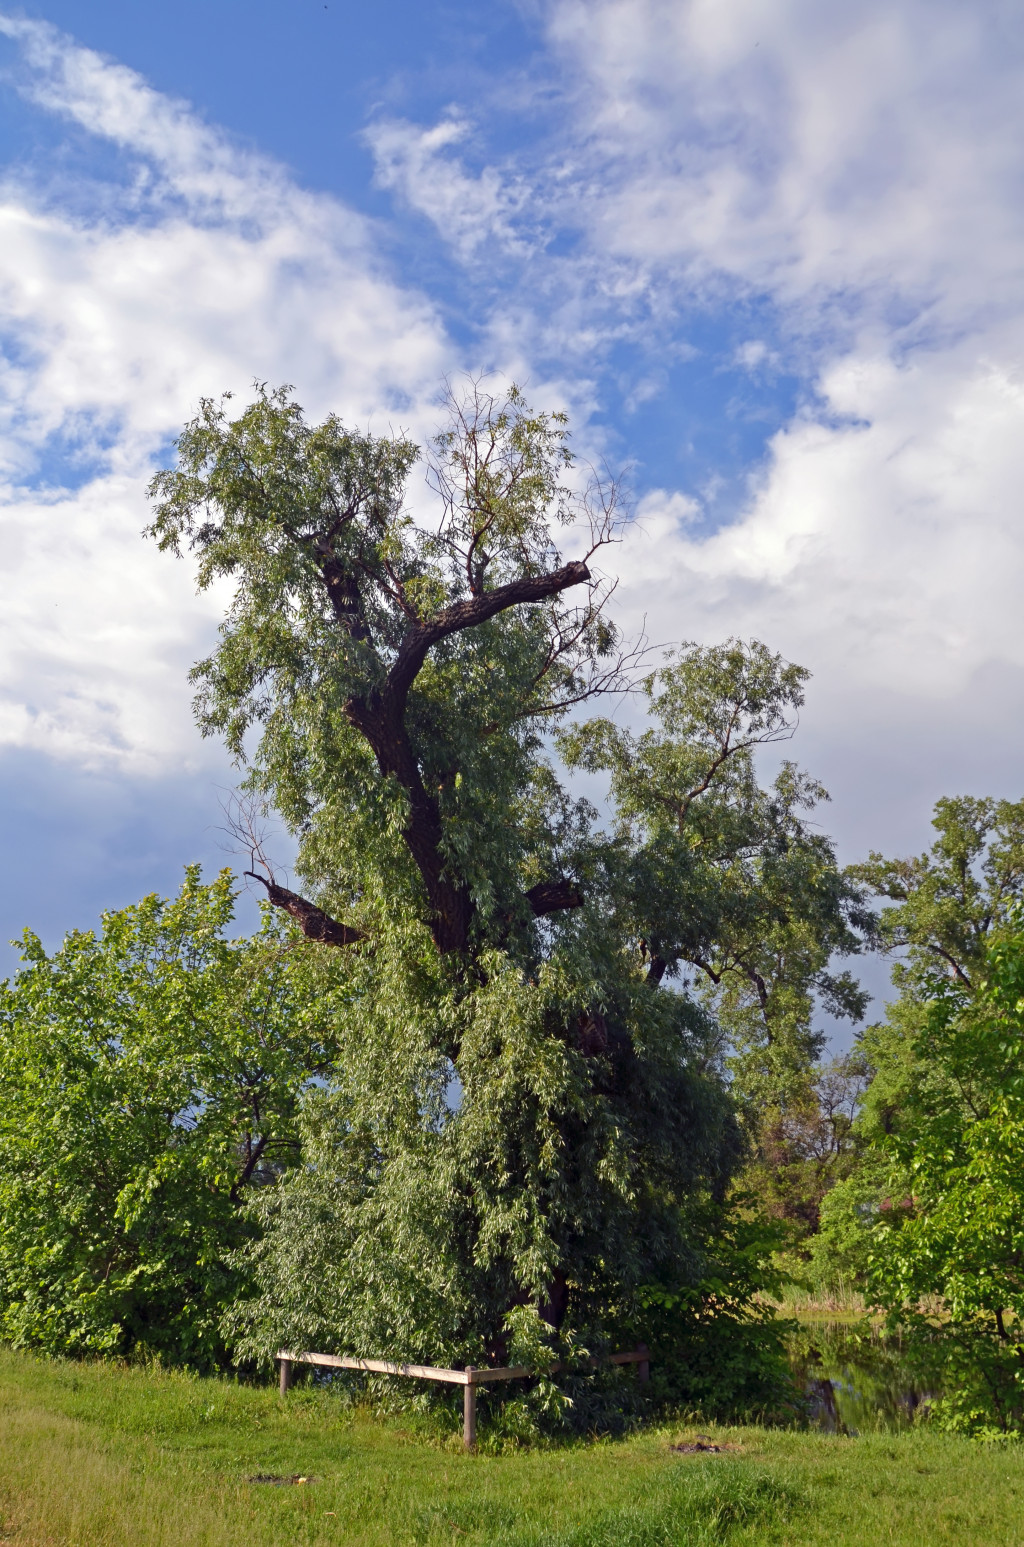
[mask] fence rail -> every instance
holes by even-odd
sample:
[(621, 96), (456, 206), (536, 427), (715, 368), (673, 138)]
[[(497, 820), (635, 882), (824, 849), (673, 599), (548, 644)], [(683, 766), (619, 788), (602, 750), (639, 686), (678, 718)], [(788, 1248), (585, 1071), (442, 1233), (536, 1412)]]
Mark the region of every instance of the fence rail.
[[(318, 1353), (282, 1350), (276, 1355), (280, 1373), (280, 1393), (285, 1396), (292, 1382), (294, 1365), (303, 1364), (371, 1373), (381, 1373), (435, 1381), (464, 1386), (464, 1447), (472, 1451), (476, 1441), (476, 1387), (498, 1381), (530, 1378), (538, 1372), (530, 1367), (467, 1367), (462, 1370)], [(619, 1365), (636, 1364), (639, 1382), (646, 1382), (649, 1378), (650, 1355), (646, 1345), (640, 1343), (634, 1350), (613, 1354), (602, 1360), (591, 1359), (584, 1362), (592, 1368), (605, 1364)], [(562, 1363), (555, 1362), (546, 1367), (549, 1374), (565, 1367)]]

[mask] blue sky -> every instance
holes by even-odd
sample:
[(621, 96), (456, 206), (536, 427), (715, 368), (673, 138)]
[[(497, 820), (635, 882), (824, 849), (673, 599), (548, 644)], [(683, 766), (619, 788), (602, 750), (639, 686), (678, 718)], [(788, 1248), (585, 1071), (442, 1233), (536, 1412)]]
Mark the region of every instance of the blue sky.
[(569, 409), (580, 454), (628, 469), (638, 520), (617, 555), (619, 620), (660, 642), (756, 635), (811, 668), (815, 679), (794, 753), (833, 789), (828, 818), (845, 856), (922, 847), (932, 801), (945, 792), (1020, 794), (1024, 668), (1021, 490), (1024, 485), (1024, 136), (1024, 18), (1016, 5), (925, 0), (546, 0), (488, 6), (184, 0), (174, 4), (55, 3), (0, 11), (0, 535), (7, 595), (0, 624), (0, 817), (7, 865), (0, 938), (33, 924), (49, 940), (152, 888), (170, 889), (187, 859), (220, 864), (218, 799), (233, 773), (191, 726), (185, 672), (210, 639), (222, 598), (195, 599), (189, 574), (141, 542), (145, 483), (200, 395), (262, 379), (292, 381), (309, 408), (429, 435), (441, 376), (484, 367), (525, 381), (537, 403)]
[(57, 1), (53, 4), (21, 6), (15, 14), (47, 21), (85, 45), (138, 71), (157, 91), (190, 101), (202, 117), (288, 165), (300, 180), (387, 217), (388, 202), (371, 188), (372, 158), (358, 140), (371, 115), (385, 106), (415, 115), (436, 115), (468, 88), (481, 95), (496, 75), (525, 68), (539, 42), (536, 29), (511, 3), (488, 6), (380, 3), (372, 7), (319, 0), (294, 0), (287, 6), (267, 0), (183, 0), (177, 4), (93, 3), (88, 6)]
[[(493, 309), (532, 281), (537, 253), (490, 250), (487, 267), (454, 263), (446, 238), (428, 217), (380, 185), (369, 133), (384, 122), (431, 124), (451, 118), (471, 124), (470, 162), (538, 165), (562, 139), (571, 96), (545, 43), (541, 14), (506, 3), (482, 10), (469, 5), (368, 7), (303, 0), (298, 5), (188, 4), (179, 7), (93, 6), (55, 5), (19, 13), (46, 20), (137, 71), (157, 90), (192, 103), (200, 117), (235, 137), (235, 143), (279, 159), (303, 185), (333, 194), (377, 223), (380, 248), (406, 282), (424, 290), (439, 308), (448, 338), (465, 359), (490, 364), (487, 335)], [(771, 297), (749, 293), (721, 298), (676, 293), (671, 299), (671, 328), (660, 315), (655, 334), (643, 296), (583, 352), (582, 366), (596, 372), (592, 425), (603, 428), (608, 453), (635, 466), (638, 486), (667, 481), (715, 490), (707, 511), (715, 523), (733, 513), (743, 492), (736, 483), (793, 411), (807, 383), (783, 364), (759, 376), (737, 364), (736, 353), (752, 335), (772, 337), (775, 354), (785, 351)], [(43, 166), (83, 167), (88, 176), (104, 164), (104, 147), (49, 115), (29, 115), (10, 93), (5, 104), (12, 148)], [(542, 212), (545, 256), (569, 257), (581, 247), (580, 232)], [(542, 347), (533, 351), (533, 369), (551, 367)], [(117, 160), (102, 169), (116, 179)]]

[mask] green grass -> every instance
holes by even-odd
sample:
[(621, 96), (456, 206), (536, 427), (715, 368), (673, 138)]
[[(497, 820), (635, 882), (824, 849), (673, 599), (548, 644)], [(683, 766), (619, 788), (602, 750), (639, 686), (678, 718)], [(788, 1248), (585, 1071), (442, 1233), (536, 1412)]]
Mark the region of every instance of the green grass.
[[(426, 1440), (396, 1420), (376, 1421), (363, 1410), (345, 1408), (329, 1394), (297, 1388), (283, 1405), (274, 1391), (157, 1372), (54, 1363), (0, 1351), (0, 1540), (28, 1547), (264, 1547), (338, 1543), (383, 1547), (670, 1547), (741, 1543), (875, 1547), (882, 1543), (1024, 1545), (1024, 1447), (985, 1446), (920, 1432), (853, 1439), (755, 1429), (703, 1430), (736, 1448), (716, 1455), (673, 1455), (670, 1445), (697, 1431), (666, 1428), (621, 1441), (496, 1456), (465, 1456), (443, 1442)], [(307, 1484), (278, 1488), (246, 1481), (256, 1473), (312, 1476)]]

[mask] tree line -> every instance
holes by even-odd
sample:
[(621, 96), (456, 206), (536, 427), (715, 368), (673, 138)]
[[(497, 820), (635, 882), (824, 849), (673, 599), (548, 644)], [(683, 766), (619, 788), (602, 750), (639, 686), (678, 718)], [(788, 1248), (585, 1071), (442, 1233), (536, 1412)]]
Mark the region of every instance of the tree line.
[[(853, 1283), (929, 1359), (960, 1372), (939, 1418), (970, 1429), (1022, 1426), (1019, 1049), (1024, 1011), (1024, 802), (940, 801), (931, 855), (841, 868), (817, 817), (827, 793), (788, 759), (764, 779), (765, 751), (793, 735), (808, 674), (756, 641), (680, 646), (653, 659), (621, 639), (609, 615), (606, 564), (623, 522), (616, 486), (574, 465), (566, 419), (474, 385), (446, 398), (447, 422), (429, 448), (307, 420), (287, 390), (262, 390), (235, 418), (230, 400), (206, 401), (177, 441), (177, 464), (154, 478), (151, 534), (165, 551), (193, 554), (201, 588), (226, 582), (232, 594), (214, 651), (193, 669), (199, 730), (223, 738), (242, 771), (236, 826), (265, 905), (259, 932), (231, 939), (236, 880), (187, 871), (180, 895), (106, 914), (99, 932), (73, 932), (52, 956), (26, 933), (22, 966), (0, 998), (0, 1328), (9, 1341), (58, 1353), (155, 1356), (201, 1368), (266, 1363), (281, 1344), (438, 1364), (573, 1361), (645, 1338), (655, 1351), (651, 1400), (720, 1412), (794, 1412), (773, 1294), (785, 1272), (824, 1288)], [(896, 1001), (843, 1061), (823, 1061), (822, 1011), (860, 1024), (869, 1002), (846, 964), (868, 949), (895, 953)], [(636, 1400), (619, 1375), (568, 1378), (573, 1406), (540, 1385), (519, 1397), (523, 1422), (609, 1422)], [(260, 826), (272, 814), (289, 833), (297, 890), (286, 884)], [(435, 504), (418, 523), (405, 506), (406, 481), (421, 455)]]

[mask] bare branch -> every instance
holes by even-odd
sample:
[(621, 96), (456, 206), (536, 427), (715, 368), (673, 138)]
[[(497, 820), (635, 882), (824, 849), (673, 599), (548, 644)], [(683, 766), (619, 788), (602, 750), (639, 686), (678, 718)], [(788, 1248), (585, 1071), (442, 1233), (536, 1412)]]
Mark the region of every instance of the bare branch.
[(226, 822), (221, 829), (234, 841), (227, 848), (230, 853), (248, 856), (249, 869), (243, 873), (252, 875), (256, 866), (273, 880), (275, 868), (267, 853), (266, 806), (251, 796), (234, 792), (219, 803)]
[[(637, 691), (636, 673), (653, 647), (649, 645), (646, 634), (642, 633), (638, 639), (619, 649), (612, 660), (605, 662), (591, 659), (586, 670), (576, 681), (567, 683), (565, 692), (545, 702), (528, 706), (515, 718), (522, 719), (561, 713), (579, 703), (598, 697)], [(553, 640), (542, 666), (534, 676), (532, 686), (536, 688), (550, 675), (564, 655), (570, 655), (591, 621), (588, 617), (573, 633)], [(614, 587), (611, 587), (594, 610), (593, 617), (604, 604)]]
[(298, 922), (307, 938), (317, 942), (339, 947), (353, 944), (366, 937), (362, 932), (340, 923), (321, 909), (277, 882), (275, 878), (274, 867), (266, 852), (266, 830), (259, 824), (264, 811), (254, 799), (236, 795), (222, 805), (226, 820), (225, 830), (233, 837), (241, 851), (248, 851), (250, 867), (242, 873), (265, 886), (270, 903), (284, 910)]

